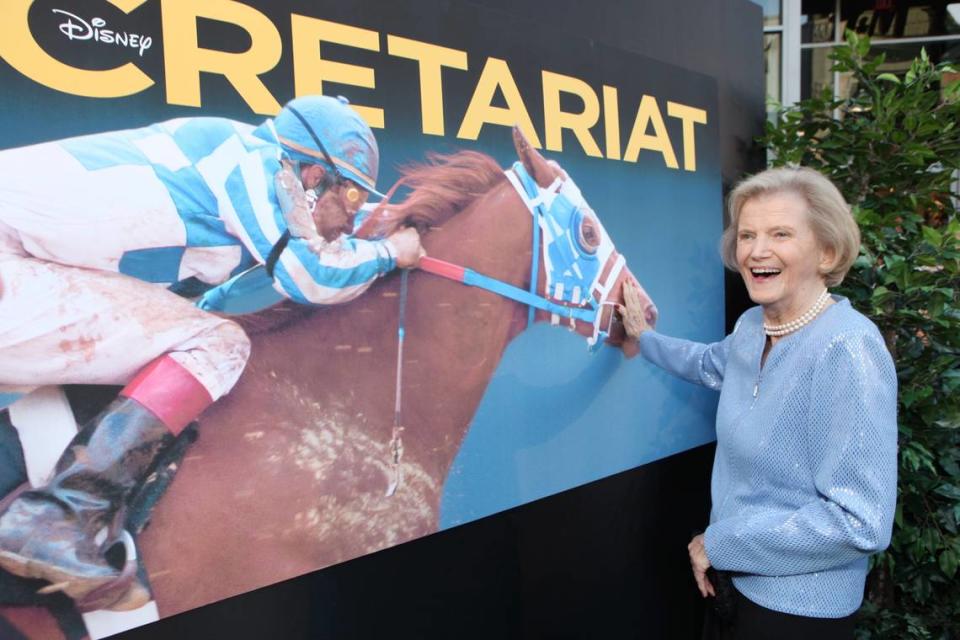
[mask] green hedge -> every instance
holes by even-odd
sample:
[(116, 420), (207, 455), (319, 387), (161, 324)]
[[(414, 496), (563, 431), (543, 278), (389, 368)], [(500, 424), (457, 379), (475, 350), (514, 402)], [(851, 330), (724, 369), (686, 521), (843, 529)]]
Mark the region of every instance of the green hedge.
[(956, 301), (960, 282), (960, 222), (957, 215), (956, 171), (960, 165), (960, 83), (944, 84), (955, 71), (946, 65), (933, 65), (924, 51), (903, 76), (878, 72), (884, 55), (871, 56), (869, 39), (848, 31), (845, 44), (833, 53), (834, 70), (852, 74), (852, 96), (838, 101), (825, 94), (780, 111), (760, 141), (771, 151), (774, 165), (799, 164), (817, 169), (832, 179), (851, 204), (864, 237), (860, 257), (839, 291), (879, 326), (894, 357), (899, 375), (899, 493), (891, 548), (872, 559), (865, 603), (860, 613), (859, 638), (960, 638), (960, 535), (960, 310)]

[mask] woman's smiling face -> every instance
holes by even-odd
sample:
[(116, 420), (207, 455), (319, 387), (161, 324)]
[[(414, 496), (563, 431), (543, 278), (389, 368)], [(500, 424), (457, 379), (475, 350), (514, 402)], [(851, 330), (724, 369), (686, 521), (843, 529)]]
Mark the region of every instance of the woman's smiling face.
[(765, 316), (776, 323), (794, 319), (806, 311), (825, 287), (823, 274), (832, 257), (821, 247), (810, 224), (805, 199), (789, 191), (758, 196), (743, 204), (738, 218), (736, 253), (738, 266), (752, 301), (763, 306)]

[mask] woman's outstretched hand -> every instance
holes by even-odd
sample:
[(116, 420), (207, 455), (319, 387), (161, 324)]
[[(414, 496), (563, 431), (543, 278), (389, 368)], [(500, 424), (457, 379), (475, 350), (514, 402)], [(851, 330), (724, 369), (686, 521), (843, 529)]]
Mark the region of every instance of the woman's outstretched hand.
[(646, 318), (645, 311), (638, 285), (630, 279), (626, 279), (623, 284), (623, 291), (624, 305), (618, 305), (618, 309), (623, 321), (624, 326), (627, 336), (636, 341), (642, 332), (651, 328)]

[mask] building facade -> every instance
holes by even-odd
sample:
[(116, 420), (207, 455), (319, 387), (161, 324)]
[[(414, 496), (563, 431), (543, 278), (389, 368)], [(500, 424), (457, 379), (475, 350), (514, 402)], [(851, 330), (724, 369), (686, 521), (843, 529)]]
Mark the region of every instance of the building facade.
[(923, 48), (934, 62), (960, 60), (960, 2), (909, 0), (753, 0), (764, 8), (764, 42), (768, 111), (773, 112), (777, 103), (788, 105), (826, 91), (839, 98), (845, 96), (850, 88), (849, 74), (831, 71), (830, 53), (835, 46), (844, 42), (844, 33), (848, 29), (871, 36), (874, 52), (882, 52), (887, 56), (881, 71), (903, 75)]

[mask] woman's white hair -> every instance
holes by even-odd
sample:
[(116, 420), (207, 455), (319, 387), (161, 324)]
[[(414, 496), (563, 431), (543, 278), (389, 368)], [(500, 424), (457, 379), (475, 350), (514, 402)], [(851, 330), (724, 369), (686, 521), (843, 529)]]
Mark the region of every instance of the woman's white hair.
[(742, 180), (728, 196), (728, 210), (730, 214), (730, 223), (724, 232), (721, 243), (721, 254), (725, 265), (731, 270), (738, 271), (736, 256), (738, 221), (744, 205), (755, 198), (782, 193), (792, 193), (806, 201), (810, 224), (820, 247), (833, 253), (833, 264), (822, 273), (828, 288), (840, 284), (858, 256), (860, 245), (860, 232), (849, 206), (833, 183), (817, 171), (804, 167), (781, 167), (767, 170)]

